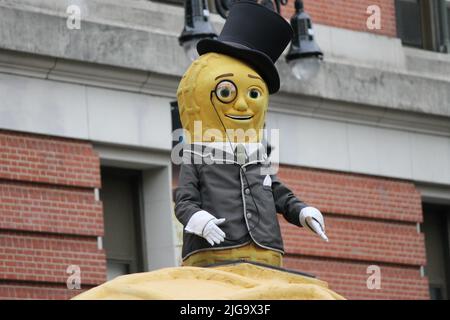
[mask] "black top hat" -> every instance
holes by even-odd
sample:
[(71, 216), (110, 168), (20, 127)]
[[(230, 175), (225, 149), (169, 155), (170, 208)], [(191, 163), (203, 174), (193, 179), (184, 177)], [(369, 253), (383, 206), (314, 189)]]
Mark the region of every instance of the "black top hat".
[(260, 74), (267, 84), (270, 94), (277, 92), (280, 86), (280, 79), (276, 68), (274, 64), (291, 40), (293, 32), (289, 23), (277, 13), (255, 2), (245, 1), (238, 1), (233, 4), (229, 12), (228, 17), (221, 33), (217, 40), (213, 39), (204, 39), (200, 41), (197, 46), (197, 50), (200, 55), (210, 52), (216, 52), (231, 56), (240, 60), (250, 65)]

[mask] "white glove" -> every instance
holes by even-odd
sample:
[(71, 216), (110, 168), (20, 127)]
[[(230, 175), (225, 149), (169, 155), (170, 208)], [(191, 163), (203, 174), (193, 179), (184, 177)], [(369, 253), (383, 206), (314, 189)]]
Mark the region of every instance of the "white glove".
[(304, 207), (300, 212), (300, 222), (302, 226), (307, 228), (316, 233), (324, 240), (328, 242), (328, 238), (325, 234), (325, 228), (323, 216), (319, 210), (313, 207)]
[(204, 238), (213, 246), (215, 244), (219, 244), (224, 241), (225, 233), (217, 226), (221, 224), (226, 220), (224, 218), (218, 219), (206, 211), (202, 210), (197, 212), (191, 217), (186, 226), (185, 229), (188, 232), (193, 233)]

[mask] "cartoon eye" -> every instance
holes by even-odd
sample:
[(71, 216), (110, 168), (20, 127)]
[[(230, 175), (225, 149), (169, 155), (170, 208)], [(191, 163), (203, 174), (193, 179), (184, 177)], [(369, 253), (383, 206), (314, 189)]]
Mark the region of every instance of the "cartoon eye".
[(232, 82), (228, 81), (222, 81), (217, 85), (216, 90), (216, 95), (219, 100), (224, 103), (228, 103), (234, 100), (237, 94), (237, 90), (235, 86)]
[(250, 98), (254, 99), (258, 99), (261, 95), (261, 94), (260, 90), (256, 89), (257, 88), (253, 88), (249, 90), (248, 94)]

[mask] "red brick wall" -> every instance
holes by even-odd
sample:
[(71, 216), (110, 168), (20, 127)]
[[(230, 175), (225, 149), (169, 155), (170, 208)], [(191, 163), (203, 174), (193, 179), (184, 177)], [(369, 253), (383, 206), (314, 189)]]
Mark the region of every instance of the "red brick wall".
[[(397, 36), (396, 35), (395, 7), (394, 0), (304, 0), (305, 10), (311, 16), (313, 23), (322, 24), (342, 28), (359, 31), (375, 33), (393, 37)], [(381, 10), (381, 30), (369, 30), (366, 25), (367, 18), (371, 15), (366, 13), (367, 9), (371, 5), (378, 5)], [(294, 13), (294, 0), (289, 0), (287, 6), (281, 6), (282, 14), (285, 18), (290, 19)]]
[[(318, 208), (324, 213), (326, 224), (326, 232), (331, 242), (326, 243), (308, 230), (290, 225), (280, 218), (286, 253), (284, 261), (285, 267), (295, 269), (314, 274), (321, 279), (329, 282), (330, 287), (350, 299), (428, 299), (428, 280), (420, 275), (420, 267), (426, 264), (424, 237), (423, 233), (418, 233), (416, 224), (422, 222), (421, 196), (412, 183), (395, 180), (358, 175), (284, 166), (280, 169), (279, 176), (282, 181), (293, 190), (296, 195), (310, 205)], [(368, 278), (367, 269), (369, 265), (378, 265), (381, 271), (381, 289), (368, 290), (366, 283)]]
[(66, 284), (69, 275), (66, 271), (69, 265), (78, 265), (81, 271), (81, 289), (84, 290), (106, 281), (106, 269), (105, 252), (97, 248), (97, 236), (103, 236), (103, 215), (101, 202), (95, 200), (94, 189), (100, 187), (100, 166), (99, 159), (89, 142), (12, 132), (0, 130), (0, 298), (41, 299), (67, 299), (81, 292), (77, 290), (68, 290)]

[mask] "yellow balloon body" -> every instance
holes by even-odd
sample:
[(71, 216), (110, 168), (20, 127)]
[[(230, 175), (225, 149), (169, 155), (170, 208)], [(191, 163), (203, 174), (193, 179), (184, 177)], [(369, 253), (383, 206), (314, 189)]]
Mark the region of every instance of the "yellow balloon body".
[(267, 86), (260, 75), (248, 65), (232, 57), (216, 53), (208, 53), (201, 56), (192, 63), (182, 78), (178, 87), (177, 94), (180, 116), (185, 133), (185, 137), (188, 143), (201, 142), (224, 142), (228, 139), (233, 142), (260, 142), (263, 136), (262, 131), (268, 106), (269, 94)]
[(153, 271), (120, 276), (114, 279), (80, 294), (72, 299), (77, 300), (141, 299), (192, 300), (200, 299), (205, 300), (267, 300), (284, 299), (321, 300), (344, 300), (345, 298), (331, 290), (326, 282), (312, 278), (245, 263), (221, 266), (210, 268), (187, 267), (166, 268)]

